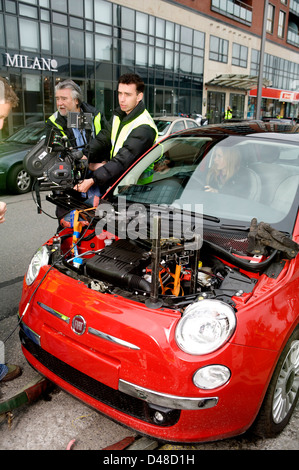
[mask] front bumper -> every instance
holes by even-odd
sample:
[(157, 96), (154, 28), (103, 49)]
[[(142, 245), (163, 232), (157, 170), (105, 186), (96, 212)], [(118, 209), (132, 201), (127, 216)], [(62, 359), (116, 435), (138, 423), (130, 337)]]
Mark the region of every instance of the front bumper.
[[(261, 404), (275, 356), (274, 352), (227, 343), (221, 350), (207, 356), (193, 357), (179, 350), (174, 341), (174, 328), (180, 316), (179, 312), (147, 309), (144, 305), (115, 296), (95, 293), (76, 281), (53, 270), (40, 287), (21, 324), (21, 338), (24, 355), (32, 366), (59, 386), (113, 419), (139, 432), (161, 440), (176, 442), (199, 442), (225, 438), (242, 433), (251, 425)], [(224, 364), (231, 370), (232, 376), (227, 384), (213, 391), (199, 390), (193, 383), (192, 378), (197, 369), (209, 364)], [(87, 320), (85, 333), (78, 336), (72, 329), (73, 318), (79, 314)], [(30, 288), (24, 287), (20, 308), (22, 312), (35, 285)], [(157, 421), (156, 416), (158, 411), (163, 418)]]

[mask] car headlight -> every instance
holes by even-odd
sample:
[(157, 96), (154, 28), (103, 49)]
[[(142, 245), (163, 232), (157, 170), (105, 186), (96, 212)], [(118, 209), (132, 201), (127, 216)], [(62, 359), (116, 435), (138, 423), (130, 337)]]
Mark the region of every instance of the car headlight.
[(231, 372), (226, 366), (217, 364), (212, 364), (214, 365), (210, 365), (200, 368), (202, 369), (197, 370), (193, 377), (193, 382), (195, 386), (201, 389), (211, 390), (218, 387), (222, 386), (228, 382), (231, 376)]
[(31, 285), (35, 280), (39, 273), (41, 267), (46, 265), (49, 264), (49, 252), (47, 246), (43, 246), (38, 249), (38, 250), (33, 257), (29, 265), (26, 276), (26, 283), (27, 285)]
[(175, 335), (176, 342), (180, 349), (189, 354), (194, 355), (202, 355), (210, 353), (216, 350), (226, 343), (232, 335), (236, 326), (236, 317), (233, 309), (227, 304), (221, 301), (210, 299), (205, 299), (194, 303), (188, 306), (185, 311), (176, 328)]

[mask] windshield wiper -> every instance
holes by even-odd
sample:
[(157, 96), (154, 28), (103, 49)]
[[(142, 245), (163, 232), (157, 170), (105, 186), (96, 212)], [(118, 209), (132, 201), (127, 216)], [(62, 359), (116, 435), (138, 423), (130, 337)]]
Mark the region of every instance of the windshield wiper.
[(206, 220), (211, 221), (216, 223), (220, 223), (220, 219), (217, 217), (205, 214), (203, 214), (203, 219)]
[(235, 230), (244, 231), (248, 232), (250, 228), (249, 226), (233, 224), (222, 224), (220, 227), (220, 229)]

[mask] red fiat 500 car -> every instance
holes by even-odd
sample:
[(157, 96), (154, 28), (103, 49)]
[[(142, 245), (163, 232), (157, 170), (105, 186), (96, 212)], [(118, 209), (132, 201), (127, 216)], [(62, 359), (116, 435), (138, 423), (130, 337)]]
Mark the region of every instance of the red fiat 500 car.
[[(298, 215), (299, 141), (298, 129), (276, 123), (251, 122), (202, 127), (171, 136), (155, 146), (128, 170), (103, 197), (97, 209), (90, 210), (67, 190), (55, 191), (48, 198), (56, 205), (72, 211), (64, 220), (65, 228), (50, 238), (34, 255), (25, 278), (19, 314), (21, 318), (20, 334), (24, 355), (33, 367), (59, 386), (114, 420), (159, 440), (185, 443), (221, 439), (243, 433), (254, 424), (256, 431), (265, 436), (274, 436), (286, 426), (296, 405), (299, 385), (299, 219)], [(141, 178), (147, 169), (147, 181)]]

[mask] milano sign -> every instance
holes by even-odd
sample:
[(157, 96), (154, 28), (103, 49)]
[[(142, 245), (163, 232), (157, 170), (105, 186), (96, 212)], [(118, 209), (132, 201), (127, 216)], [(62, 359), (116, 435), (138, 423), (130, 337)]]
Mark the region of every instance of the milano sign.
[(5, 65), (6, 67), (10, 67), (26, 69), (44, 71), (58, 72), (57, 68), (58, 64), (55, 59), (48, 59), (36, 57), (32, 58), (26, 55), (16, 54), (12, 56), (8, 53), (4, 54), (6, 60)]

